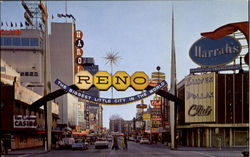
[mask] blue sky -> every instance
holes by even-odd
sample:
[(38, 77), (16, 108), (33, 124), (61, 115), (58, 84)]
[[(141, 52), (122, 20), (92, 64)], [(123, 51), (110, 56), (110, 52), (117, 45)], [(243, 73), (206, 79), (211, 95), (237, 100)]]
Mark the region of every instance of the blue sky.
[[(100, 70), (106, 71), (110, 72), (110, 66), (105, 64), (104, 58), (107, 52), (111, 50), (118, 53), (122, 58), (117, 66), (114, 67), (114, 71), (126, 71), (130, 76), (136, 71), (144, 71), (150, 78), (151, 72), (155, 72), (158, 65), (161, 67), (161, 71), (166, 73), (166, 81), (170, 84), (171, 41), (171, 31), (172, 5), (174, 9), (175, 25), (175, 40), (177, 71), (177, 81), (181, 80), (190, 73), (188, 69), (198, 67), (189, 57), (189, 50), (193, 43), (201, 37), (199, 33), (212, 31), (217, 28), (225, 24), (244, 21), (248, 21), (248, 7), (247, 0), (216, 0), (190, 1), (185, 1), (92, 1), (73, 1), (67, 2), (67, 12), (76, 18), (76, 28), (82, 31), (85, 44), (83, 48), (84, 53), (83, 57), (93, 57)], [(24, 11), (20, 2), (1, 2), (1, 21), (24, 22), (23, 15)], [(126, 120), (130, 120), (135, 116), (137, 103), (117, 106), (104, 106), (104, 126), (108, 127), (109, 117), (113, 114), (118, 114)], [(56, 13), (65, 13), (65, 1), (48, 1), (49, 22), (65, 22), (65, 18), (57, 18)], [(131, 96), (137, 94), (133, 89), (129, 89), (124, 92), (119, 92), (114, 89), (114, 97), (120, 97)], [(101, 92), (101, 97), (111, 97), (110, 91), (105, 92)], [(144, 102), (149, 105), (150, 98), (147, 98)], [(52, 13), (55, 18), (51, 19)], [(72, 21), (68, 18), (67, 22)]]

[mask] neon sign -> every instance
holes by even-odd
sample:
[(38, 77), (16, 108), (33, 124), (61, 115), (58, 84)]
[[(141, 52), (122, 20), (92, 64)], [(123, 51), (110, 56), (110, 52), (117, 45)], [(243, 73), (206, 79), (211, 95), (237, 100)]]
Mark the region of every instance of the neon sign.
[(122, 71), (120, 71), (116, 72), (112, 77), (108, 72), (104, 71), (99, 71), (93, 76), (87, 71), (79, 71), (75, 76), (75, 85), (80, 89), (85, 90), (89, 90), (93, 85), (97, 88), (102, 91), (106, 91), (107, 90), (113, 85), (115, 89), (119, 91), (125, 91), (130, 85), (134, 90), (139, 91), (144, 90), (149, 84), (149, 80), (147, 75), (143, 72), (136, 72), (131, 76), (129, 76), (126, 72)]
[(241, 51), (241, 44), (234, 38), (229, 36), (225, 36), (215, 40), (214, 40), (207, 38), (202, 38), (195, 42), (190, 49), (189, 54), (191, 59), (197, 64), (203, 66), (216, 66), (228, 64), (237, 58)]
[(102, 98), (89, 95), (84, 93), (85, 92), (75, 90), (68, 86), (58, 79), (55, 82), (58, 86), (67, 92), (82, 99), (82, 100), (93, 103), (101, 104), (112, 105), (125, 104), (133, 102), (138, 101), (147, 97), (155, 93), (165, 86), (166, 84), (167, 86), (167, 82), (164, 80), (156, 86), (149, 90), (145, 91), (140, 94), (136, 94), (138, 95), (122, 98), (111, 99), (109, 98)]
[(11, 35), (15, 36), (13, 35), (20, 36), (21, 32), (20, 29), (9, 29), (11, 30), (4, 29), (6, 30), (2, 29), (0, 31), (1, 36), (2, 35)]

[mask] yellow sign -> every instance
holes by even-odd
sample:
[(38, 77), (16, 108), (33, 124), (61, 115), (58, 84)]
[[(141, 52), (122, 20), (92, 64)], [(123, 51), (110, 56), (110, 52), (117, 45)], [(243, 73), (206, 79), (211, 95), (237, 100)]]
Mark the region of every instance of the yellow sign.
[(131, 77), (131, 85), (133, 89), (137, 91), (139, 90), (143, 90), (148, 86), (149, 82), (148, 76), (143, 72), (135, 72)]
[(185, 78), (185, 121), (186, 123), (197, 122), (215, 122), (215, 99), (216, 93), (215, 84), (216, 80), (215, 73), (209, 73), (211, 74), (194, 75), (190, 75), (186, 77)]
[(130, 77), (127, 73), (122, 71), (119, 71), (114, 74), (116, 75), (113, 75), (113, 77), (112, 82), (115, 89), (119, 91), (125, 91), (130, 85)]
[(143, 114), (143, 119), (150, 119), (151, 117), (151, 115), (149, 114)]
[(75, 85), (80, 89), (87, 90), (92, 86), (93, 82), (93, 76), (87, 71), (82, 71), (78, 72), (75, 76)]
[(123, 71), (119, 71), (112, 77), (108, 72), (104, 71), (98, 71), (94, 76), (94, 77), (87, 71), (79, 71), (75, 76), (75, 83), (79, 89), (88, 90), (94, 83), (94, 86), (100, 90), (108, 90), (112, 84), (114, 86), (116, 90), (120, 91), (124, 91), (125, 90), (130, 86), (135, 90), (137, 91), (141, 91), (145, 89), (149, 84), (149, 80), (147, 75), (143, 72), (136, 72), (130, 77), (127, 73)]
[(108, 90), (110, 87), (112, 83), (111, 76), (108, 72), (104, 71), (98, 71), (94, 76), (94, 84), (96, 87), (97, 88), (100, 90)]

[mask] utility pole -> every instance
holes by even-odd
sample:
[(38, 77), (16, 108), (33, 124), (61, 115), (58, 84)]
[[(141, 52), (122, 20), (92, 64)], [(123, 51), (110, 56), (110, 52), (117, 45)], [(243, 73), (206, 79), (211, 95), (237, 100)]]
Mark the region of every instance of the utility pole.
[[(172, 44), (171, 49), (172, 47), (171, 54), (171, 84), (170, 93), (174, 95), (176, 95), (176, 62), (175, 51), (174, 34), (174, 17), (173, 8), (172, 10)], [(176, 113), (177, 115), (176, 110), (177, 112), (176, 107), (177, 109), (176, 105), (177, 105), (175, 102), (171, 101), (170, 104), (170, 115), (171, 133), (171, 149), (176, 149)]]
[[(45, 42), (44, 61), (44, 96), (51, 92), (51, 77), (50, 60), (50, 54), (48, 45), (49, 41), (48, 36), (48, 23), (47, 6), (47, 2), (46, 0), (45, 10), (46, 8), (45, 15)], [(52, 101), (49, 101), (44, 104), (45, 130), (45, 149), (46, 151), (50, 151), (51, 149), (51, 138), (52, 120)]]

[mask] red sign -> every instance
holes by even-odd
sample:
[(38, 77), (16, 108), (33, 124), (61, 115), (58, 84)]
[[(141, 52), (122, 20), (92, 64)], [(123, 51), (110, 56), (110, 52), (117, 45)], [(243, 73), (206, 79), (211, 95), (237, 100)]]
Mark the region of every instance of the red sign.
[(84, 70), (82, 65), (77, 65), (76, 64), (75, 69), (76, 72), (83, 71)]
[(137, 107), (135, 108), (147, 108), (147, 105), (143, 104), (144, 105), (139, 104), (135, 106)]
[(150, 119), (153, 121), (161, 121), (161, 118), (159, 117), (154, 117)]
[(80, 30), (76, 30), (74, 34), (75, 38), (78, 39), (82, 39), (83, 34)]
[(161, 106), (161, 100), (151, 100), (151, 105), (154, 106)]
[(151, 115), (161, 115), (161, 109), (157, 108), (151, 108)]
[(80, 58), (83, 54), (83, 50), (79, 48), (76, 48), (75, 50), (75, 54), (76, 56), (80, 56)]
[(15, 29), (17, 30), (13, 29), (8, 30), (6, 29), (7, 30), (1, 29), (0, 32), (1, 35), (13, 35), (20, 36), (21, 32), (20, 34), (20, 29)]

